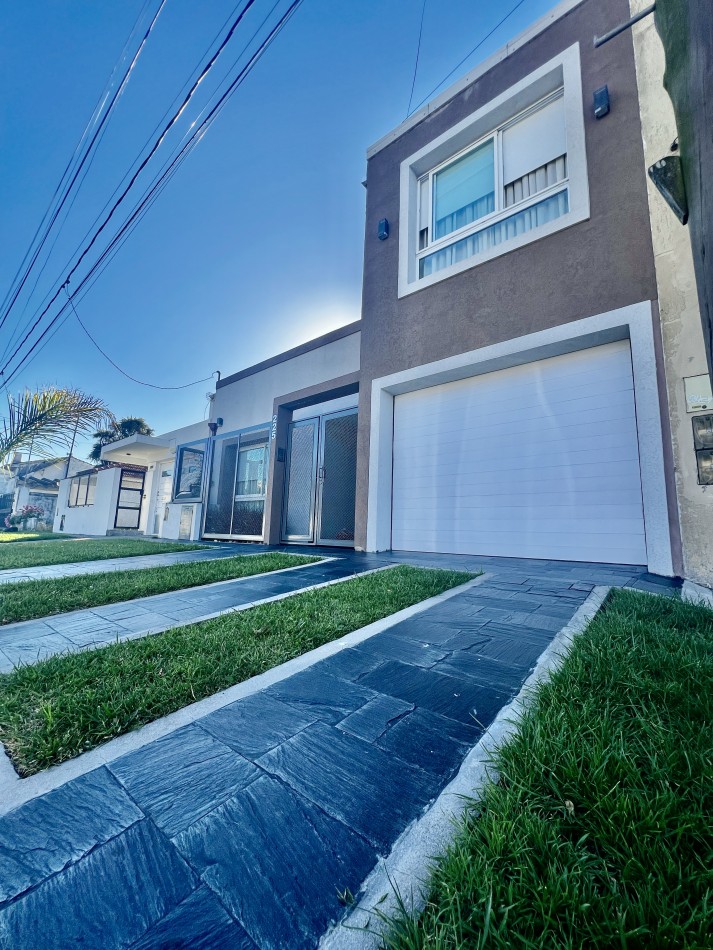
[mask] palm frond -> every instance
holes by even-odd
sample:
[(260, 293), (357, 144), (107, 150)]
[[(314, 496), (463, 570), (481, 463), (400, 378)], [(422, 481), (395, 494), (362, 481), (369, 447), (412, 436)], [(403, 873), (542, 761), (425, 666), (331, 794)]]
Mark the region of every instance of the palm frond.
[(101, 426), (115, 424), (115, 419), (103, 400), (73, 388), (48, 387), (34, 390), (26, 389), (15, 397), (8, 395), (7, 415), (0, 426), (0, 464), (6, 464), (12, 453), (32, 447), (33, 455), (56, 455), (58, 446), (68, 447), (73, 437), (87, 435)]

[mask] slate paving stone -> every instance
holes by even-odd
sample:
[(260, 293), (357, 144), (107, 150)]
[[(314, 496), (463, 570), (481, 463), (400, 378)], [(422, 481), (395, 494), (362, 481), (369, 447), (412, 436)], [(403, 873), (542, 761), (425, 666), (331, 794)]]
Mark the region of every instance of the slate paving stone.
[(390, 632), (383, 632), (362, 643), (359, 648), (360, 652), (376, 654), (383, 658), (396, 659), (426, 668), (431, 667), (448, 655), (448, 650), (438, 649), (433, 646), (415, 642), (411, 640), (390, 635)]
[(105, 768), (100, 768), (25, 804), (3, 817), (0, 839), (0, 905), (38, 884), (46, 877), (77, 861), (95, 847), (104, 843), (144, 817), (141, 811)]
[(316, 723), (261, 758), (256, 763), (268, 772), (279, 777), (298, 792), (358, 833), (385, 854), (403, 829), (437, 793), (440, 787), (439, 778), (405, 764), (379, 749), (332, 726)]
[(466, 650), (473, 650), (487, 643), (492, 638), (486, 634), (487, 626), (470, 628), (459, 630), (444, 643), (444, 647), (451, 653)]
[(159, 630), (170, 626), (171, 622), (170, 618), (162, 614), (156, 613), (148, 612), (140, 617), (132, 618), (126, 618), (116, 621), (117, 626), (124, 631), (140, 633), (146, 631)]
[(176, 839), (176, 845), (233, 916), (238, 920), (261, 950), (313, 950), (329, 924), (343, 912), (337, 893), (348, 889), (354, 894), (377, 860), (375, 852), (361, 837), (274, 778), (263, 776), (201, 821), (191, 826)]
[(518, 692), (525, 679), (534, 666), (533, 662), (523, 662), (517, 665), (500, 661), (473, 651), (457, 651), (433, 668), (437, 671), (457, 676), (467, 676), (486, 686), (490, 686), (506, 695), (511, 696)]
[(433, 773), (445, 784), (459, 768), (468, 751), (478, 740), (483, 733), (482, 729), (465, 725), (422, 709), (416, 710), (395, 722), (377, 742), (378, 747), (396, 756), (409, 764)]
[[(411, 640), (417, 643), (423, 643), (437, 646), (445, 644), (463, 628), (462, 623), (456, 619), (439, 622), (435, 620), (421, 620), (417, 618), (412, 618), (389, 628), (389, 634), (395, 638)], [(485, 620), (472, 624), (472, 628), (478, 628), (483, 626), (489, 621)]]
[(146, 934), (130, 946), (129, 950), (256, 950), (256, 946), (241, 926), (233, 920), (207, 886), (201, 886), (165, 917), (150, 928)]
[(34, 640), (26, 646), (3, 646), (2, 651), (7, 658), (9, 666), (5, 667), (4, 673), (21, 664), (33, 664), (53, 655), (67, 652), (73, 648), (73, 644), (65, 638), (57, 635)]
[(392, 697), (379, 695), (348, 716), (338, 724), (338, 728), (366, 741), (373, 742), (380, 738), (392, 725), (407, 714), (413, 711), (414, 705)]
[(249, 759), (258, 757), (319, 719), (318, 713), (309, 709), (283, 703), (274, 695), (261, 691), (214, 712), (199, 720), (200, 727), (234, 750)]
[(167, 835), (174, 836), (256, 779), (260, 773), (253, 765), (194, 724), (182, 728), (154, 742), (111, 763), (109, 768), (137, 803)]
[[(501, 636), (508, 640), (517, 639), (543, 645), (542, 649), (552, 641), (552, 632), (530, 624), (526, 625), (513, 625), (492, 620), (482, 631), (483, 635), (488, 634), (490, 639), (496, 639)], [(530, 615), (534, 622), (534, 615)], [(564, 627), (564, 622), (559, 625)]]
[(336, 723), (376, 696), (374, 691), (357, 684), (331, 676), (318, 667), (314, 667), (292, 676), (268, 688), (264, 692), (302, 711), (306, 711), (325, 722)]
[(447, 717), (470, 725), (474, 723), (487, 727), (507, 699), (506, 694), (474, 682), (471, 678), (425, 670), (396, 661), (388, 661), (363, 678), (362, 682), (373, 689), (396, 697)]
[(517, 670), (528, 670), (533, 667), (539, 657), (546, 648), (546, 644), (526, 638), (500, 636), (468, 652), (496, 660)]
[(60, 873), (50, 877), (19, 899), (0, 908), (0, 946), (25, 950), (66, 950), (71, 947), (82, 946), (95, 950), (114, 950), (136, 941), (157, 921), (188, 896), (197, 886), (195, 875), (168, 840), (145, 818)]
[(379, 666), (383, 662), (383, 658), (374, 654), (369, 654), (357, 648), (344, 648), (332, 656), (316, 664), (313, 669), (356, 683), (367, 673)]

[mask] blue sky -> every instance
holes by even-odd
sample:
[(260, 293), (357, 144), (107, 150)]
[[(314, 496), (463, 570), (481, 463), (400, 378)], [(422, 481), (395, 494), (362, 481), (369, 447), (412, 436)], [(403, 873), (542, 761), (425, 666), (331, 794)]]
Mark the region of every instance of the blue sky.
[[(306, 0), (78, 308), (98, 342), (133, 376), (174, 386), (220, 370), (225, 375), (359, 317), (363, 237), (365, 148), (405, 118), (415, 59), (422, 0)], [(27, 0), (22, 4), (3, 4), (0, 16), (4, 50), (0, 68), (0, 300), (6, 290), (145, 0)], [(169, 0), (114, 115), (26, 316), (62, 272), (62, 267), (235, 6), (235, 0)], [(177, 392), (161, 392), (132, 384), (106, 363), (71, 317), (12, 386), (54, 383), (77, 386), (103, 397), (118, 415), (142, 415), (159, 432), (203, 418), (208, 383)], [(516, 2), (493, 3), (482, 0), (427, 0), (414, 104), (420, 102)], [(552, 0), (527, 0), (454, 76), (452, 82), (553, 6)], [(258, 0), (245, 24), (252, 31), (273, 1)], [(243, 42), (239, 31), (226, 59)]]

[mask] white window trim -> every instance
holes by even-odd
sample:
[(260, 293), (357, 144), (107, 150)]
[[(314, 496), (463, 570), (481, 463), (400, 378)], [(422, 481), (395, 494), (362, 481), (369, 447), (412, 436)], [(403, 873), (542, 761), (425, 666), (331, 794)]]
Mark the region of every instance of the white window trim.
[[(398, 297), (402, 297), (589, 218), (589, 201), (579, 43), (570, 47), (402, 162), (400, 172), (400, 211)], [(484, 252), (423, 277), (418, 278), (418, 263), (420, 258), (454, 242), (456, 232), (420, 251), (418, 247), (419, 180), (490, 138), (522, 113), (563, 87), (567, 145), (567, 179), (505, 210), (498, 210), (500, 202), (496, 199), (496, 212), (463, 229), (463, 237), (567, 188), (570, 211), (551, 222), (506, 241)]]

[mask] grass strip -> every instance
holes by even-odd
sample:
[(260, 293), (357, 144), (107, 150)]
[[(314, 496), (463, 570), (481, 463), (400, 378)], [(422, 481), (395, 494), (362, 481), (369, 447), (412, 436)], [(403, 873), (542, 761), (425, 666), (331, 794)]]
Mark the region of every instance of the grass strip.
[(6, 532), (0, 532), (0, 544), (29, 541), (50, 540), (67, 540), (67, 535), (58, 533), (37, 531), (35, 532), (20, 532), (8, 531)]
[(52, 579), (20, 582), (0, 585), (0, 624), (36, 619), (74, 610), (94, 607), (253, 575), (317, 562), (320, 558), (274, 552), (255, 556), (238, 556), (209, 561), (200, 561), (161, 567), (99, 573)]
[(392, 950), (464, 948), (586, 948), (712, 947), (713, 841), (711, 810), (713, 795), (713, 611), (674, 599), (616, 590), (573, 648), (560, 671), (539, 690), (517, 736), (502, 747), (494, 761), (500, 777), (468, 811), (451, 849), (436, 863), (428, 905), (418, 920), (398, 915), (383, 943)]
[(417, 568), (402, 565), (250, 609), (137, 640), (118, 643), (92, 651), (54, 657), (0, 676), (0, 737), (20, 775), (27, 775), (71, 758), (106, 741), (263, 672), (345, 634), (469, 580), (473, 575), (460, 572)]
[[(74, 540), (55, 535), (55, 540), (38, 540), (31, 544), (19, 545), (7, 544), (0, 549), (0, 570), (52, 565), (137, 556), (196, 550), (204, 547), (204, 545), (179, 543), (158, 542), (129, 538), (97, 539), (84, 539)], [(4, 536), (6, 540), (23, 541), (35, 540), (29, 535), (24, 537), (10, 534)], [(43, 535), (35, 535), (40, 539)]]

